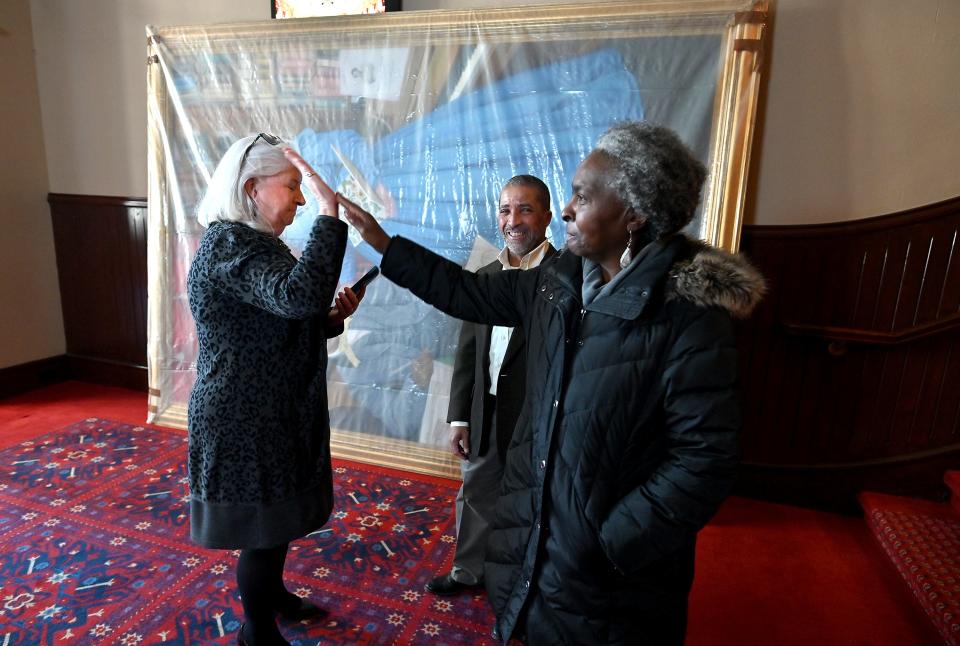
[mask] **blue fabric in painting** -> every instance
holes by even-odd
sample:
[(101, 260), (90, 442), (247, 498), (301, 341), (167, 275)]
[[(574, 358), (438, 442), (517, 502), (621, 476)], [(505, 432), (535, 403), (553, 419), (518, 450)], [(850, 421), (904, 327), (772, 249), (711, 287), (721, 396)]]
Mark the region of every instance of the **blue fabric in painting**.
[[(560, 215), (576, 167), (590, 151), (599, 135), (616, 122), (644, 117), (637, 82), (616, 49), (605, 49), (518, 73), (467, 93), (371, 143), (355, 131), (345, 130), (322, 132), (306, 129), (296, 137), (300, 152), (327, 181), (341, 189), (350, 178), (333, 149), (334, 145), (353, 162), (368, 182), (386, 196), (389, 212), (378, 214), (389, 234), (405, 236), (463, 265), (479, 236), (498, 247), (502, 242), (495, 216), (501, 187), (508, 178), (523, 173), (539, 176), (551, 188), (554, 219), (548, 236), (558, 244), (564, 239)], [(330, 380), (343, 383), (349, 396), (331, 400), (331, 423), (334, 427), (427, 442), (435, 415), (426, 414), (428, 405), (446, 411), (446, 392), (437, 392), (433, 381), (448, 387), (449, 379), (430, 380), (437, 363), (452, 363), (459, 323), (427, 307), (384, 279), (370, 284), (364, 303), (351, 322), (352, 351), (357, 363), (334, 352), (330, 358), (337, 371)], [(380, 256), (360, 242), (345, 257), (341, 282), (349, 284)], [(309, 231), (309, 218), (301, 218), (287, 231), (296, 245), (297, 230)], [(440, 396), (430, 404), (429, 395)]]

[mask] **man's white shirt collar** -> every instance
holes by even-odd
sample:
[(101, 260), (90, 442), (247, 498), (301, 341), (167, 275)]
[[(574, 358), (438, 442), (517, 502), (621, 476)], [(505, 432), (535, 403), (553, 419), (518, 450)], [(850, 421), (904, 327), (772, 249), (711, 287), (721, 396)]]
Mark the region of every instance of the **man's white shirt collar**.
[(549, 242), (545, 239), (536, 247), (522, 257), (518, 267), (514, 267), (510, 264), (508, 248), (505, 246), (498, 255), (497, 259), (501, 264), (504, 269), (516, 269), (525, 270), (536, 267), (540, 264), (544, 257), (549, 246)]

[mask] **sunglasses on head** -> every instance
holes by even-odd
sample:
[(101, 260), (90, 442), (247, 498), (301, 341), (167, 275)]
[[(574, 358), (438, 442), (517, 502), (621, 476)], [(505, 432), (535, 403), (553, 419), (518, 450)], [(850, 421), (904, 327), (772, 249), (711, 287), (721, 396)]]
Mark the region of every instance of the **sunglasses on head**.
[(277, 146), (283, 141), (279, 136), (260, 132), (246, 148), (241, 158), (240, 166), (238, 167), (242, 169), (246, 159), (251, 149), (261, 138), (268, 144), (272, 146)]

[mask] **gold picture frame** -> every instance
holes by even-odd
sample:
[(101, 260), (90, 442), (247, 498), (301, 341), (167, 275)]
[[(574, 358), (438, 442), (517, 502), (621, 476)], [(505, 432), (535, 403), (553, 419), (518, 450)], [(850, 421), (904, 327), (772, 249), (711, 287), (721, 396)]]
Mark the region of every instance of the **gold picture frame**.
[[(318, 132), (349, 128), (368, 141), (390, 136), (409, 123), (471, 92), (482, 92), (493, 83), (565, 57), (589, 55), (604, 46), (618, 50), (628, 73), (640, 67), (655, 80), (638, 90), (646, 118), (658, 119), (682, 133), (688, 125), (693, 148), (705, 157), (710, 174), (694, 233), (716, 246), (737, 251), (743, 217), (769, 6), (768, 0), (692, 0), (680, 2), (616, 2), (454, 11), (422, 11), (207, 26), (148, 28), (148, 252), (149, 286), (148, 351), (150, 385), (149, 422), (185, 428), (192, 363), (189, 313), (186, 308), (185, 277), (198, 229), (189, 216), (226, 144), (241, 134), (280, 127), (293, 132), (308, 125)], [(334, 427), (331, 444), (335, 456), (459, 478), (459, 463), (435, 437), (441, 416), (435, 412), (418, 437), (381, 435)], [(427, 389), (425, 406), (439, 409), (442, 395), (431, 400), (427, 382), (409, 387)], [(434, 357), (433, 381), (441, 382), (442, 370), (448, 357)], [(349, 339), (342, 355), (354, 363)], [(355, 53), (346, 67), (344, 51)], [(340, 159), (350, 156), (334, 146)], [(666, 99), (679, 97), (674, 107)]]

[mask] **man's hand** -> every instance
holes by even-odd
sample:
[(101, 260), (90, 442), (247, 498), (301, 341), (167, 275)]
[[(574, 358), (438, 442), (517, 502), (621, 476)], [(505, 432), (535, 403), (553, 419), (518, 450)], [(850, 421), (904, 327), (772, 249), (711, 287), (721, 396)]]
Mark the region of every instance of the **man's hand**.
[(470, 430), (469, 426), (463, 426), (450, 424), (450, 445), (455, 455), (461, 459), (469, 459), (470, 445)]

